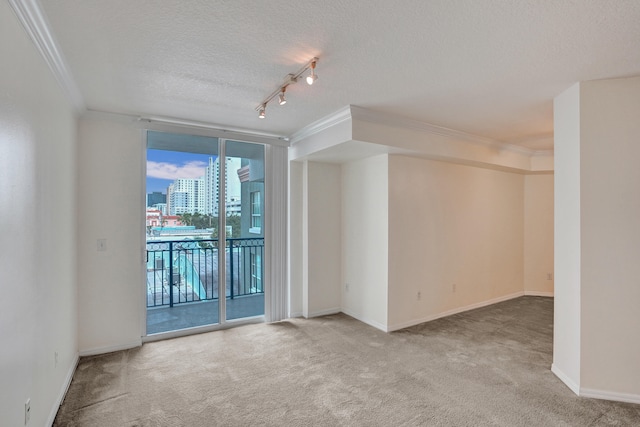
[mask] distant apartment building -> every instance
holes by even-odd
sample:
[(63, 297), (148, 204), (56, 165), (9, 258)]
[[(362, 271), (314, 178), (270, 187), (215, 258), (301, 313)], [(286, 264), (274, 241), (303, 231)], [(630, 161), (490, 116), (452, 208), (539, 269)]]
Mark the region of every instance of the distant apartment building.
[(167, 215), (167, 204), (165, 203), (158, 203), (151, 206), (149, 207), (159, 211), (162, 212), (163, 215)]
[(183, 178), (177, 179), (169, 186), (167, 192), (167, 213), (170, 215), (178, 215), (186, 213), (193, 214), (197, 212), (201, 213), (205, 212), (205, 180), (201, 178), (195, 179), (190, 179)]

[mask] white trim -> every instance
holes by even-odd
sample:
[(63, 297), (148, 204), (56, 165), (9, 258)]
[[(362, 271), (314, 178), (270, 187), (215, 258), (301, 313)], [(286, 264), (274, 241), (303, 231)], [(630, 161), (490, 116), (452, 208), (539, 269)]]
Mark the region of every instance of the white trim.
[(553, 373), (572, 391), (577, 395), (580, 395), (580, 388), (578, 384), (577, 384), (567, 375), (554, 364), (552, 364), (551, 369), (552, 373)]
[(306, 318), (310, 318), (323, 316), (337, 314), (343, 311), (338, 307), (336, 308), (332, 308), (318, 311), (311, 313), (310, 312)]
[(342, 312), (347, 315), (357, 320), (384, 332), (389, 332), (387, 328), (384, 324), (378, 322), (364, 317), (356, 314), (356, 313), (349, 310), (344, 310), (343, 308)]
[(578, 394), (582, 397), (622, 402), (640, 404), (640, 395), (599, 390), (583, 388), (580, 388), (580, 393)]
[(524, 292), (522, 291), (489, 300), (450, 310), (421, 318), (408, 321), (393, 325), (387, 327), (387, 332), (390, 332), (402, 329), (419, 324), (467, 311), (483, 307), (505, 301), (523, 296)]
[(289, 318), (299, 318), (303, 317), (303, 313), (301, 311), (299, 312), (293, 312), (289, 313)]
[(61, 388), (56, 401), (54, 405), (51, 409), (46, 426), (51, 427), (54, 422), (59, 409), (65, 398), (72, 380), (77, 368), (79, 361), (79, 355), (77, 352), (72, 363)]
[(351, 118), (355, 119), (389, 126), (415, 130), (429, 134), (438, 135), (482, 145), (512, 151), (529, 156), (533, 155), (536, 151), (527, 148), (488, 138), (479, 136), (456, 130), (394, 115), (386, 113), (378, 112), (352, 105), (350, 106)]
[(554, 292), (536, 291), (524, 291), (524, 295), (527, 296), (531, 296), (550, 297), (554, 297)]
[(111, 346), (101, 347), (96, 347), (84, 350), (79, 351), (79, 356), (82, 357), (103, 354), (117, 351), (126, 350), (133, 348), (140, 347), (142, 344), (142, 338), (126, 343)]
[(301, 141), (324, 130), (332, 127), (336, 125), (352, 118), (352, 106), (349, 105), (323, 118), (308, 125), (296, 132), (289, 138), (290, 142), (290, 147)]
[(56, 42), (37, 0), (9, 0), (9, 3), (26, 32), (33, 42), (73, 106), (79, 113), (86, 109), (85, 103), (82, 95), (74, 80), (71, 72), (67, 65), (63, 55)]
[(264, 323), (265, 319), (266, 318), (262, 315), (244, 318), (227, 320), (223, 323), (195, 327), (176, 330), (144, 336), (142, 340), (145, 343), (165, 340), (198, 334), (211, 332), (228, 329), (240, 326), (251, 324)]

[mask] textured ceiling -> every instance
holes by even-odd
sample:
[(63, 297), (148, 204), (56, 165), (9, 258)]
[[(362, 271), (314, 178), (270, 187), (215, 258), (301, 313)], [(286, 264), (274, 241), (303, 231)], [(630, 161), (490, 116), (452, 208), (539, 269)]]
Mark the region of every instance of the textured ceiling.
[[(259, 0), (40, 0), (40, 4), (88, 108), (94, 110), (143, 115), (157, 115), (287, 135), (350, 104), (536, 149), (547, 149), (553, 129), (552, 98), (577, 81), (640, 75), (640, 0), (542, 0), (509, 2), (502, 0), (340, 0), (307, 1)], [(280, 84), (288, 73), (294, 73), (312, 56), (319, 56), (316, 85), (296, 84), (287, 89), (287, 105), (270, 104), (264, 121), (257, 118), (255, 107)]]

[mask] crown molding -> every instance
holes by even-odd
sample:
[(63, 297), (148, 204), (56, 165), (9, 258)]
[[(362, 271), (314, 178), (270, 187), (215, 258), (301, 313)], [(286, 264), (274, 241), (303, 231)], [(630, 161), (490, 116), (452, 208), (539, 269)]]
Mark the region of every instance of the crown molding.
[(527, 148), (488, 138), (479, 136), (456, 130), (428, 123), (380, 112), (375, 111), (356, 106), (351, 106), (351, 112), (354, 119), (396, 127), (415, 130), (421, 132), (434, 135), (442, 136), (454, 139), (461, 140), (498, 149), (507, 150), (526, 155), (531, 157), (536, 151)]
[(37, 0), (8, 0), (9, 3), (21, 24), (39, 51), (41, 55), (49, 67), (71, 103), (78, 112), (82, 112), (86, 109), (83, 97), (73, 78), (69, 69), (51, 31), (50, 30), (45, 17)]
[(432, 124), (376, 111), (353, 105), (349, 105), (328, 116), (310, 124), (293, 134), (290, 138), (291, 146), (313, 135), (347, 120), (352, 119), (394, 127), (409, 129), (428, 134), (442, 136), (502, 150), (512, 151), (530, 157), (536, 155), (552, 155), (554, 151), (538, 151), (501, 141), (479, 136)]
[(319, 120), (308, 125), (291, 135), (290, 140), (290, 145), (292, 146), (304, 139), (352, 118), (352, 110), (353, 106), (347, 104), (347, 106)]

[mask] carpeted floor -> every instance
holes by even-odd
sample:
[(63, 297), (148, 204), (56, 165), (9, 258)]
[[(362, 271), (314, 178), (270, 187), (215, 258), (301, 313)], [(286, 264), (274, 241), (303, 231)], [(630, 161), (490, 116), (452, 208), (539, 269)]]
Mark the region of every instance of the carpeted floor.
[(386, 334), (344, 315), (336, 315), (312, 319), (294, 319), (272, 324), (260, 324), (147, 344), (140, 348), (81, 359), (72, 383), (54, 424), (59, 426), (360, 426), (561, 426), (640, 425), (640, 406), (577, 397), (550, 372), (552, 353), (553, 299), (537, 297), (522, 297), (517, 299)]

